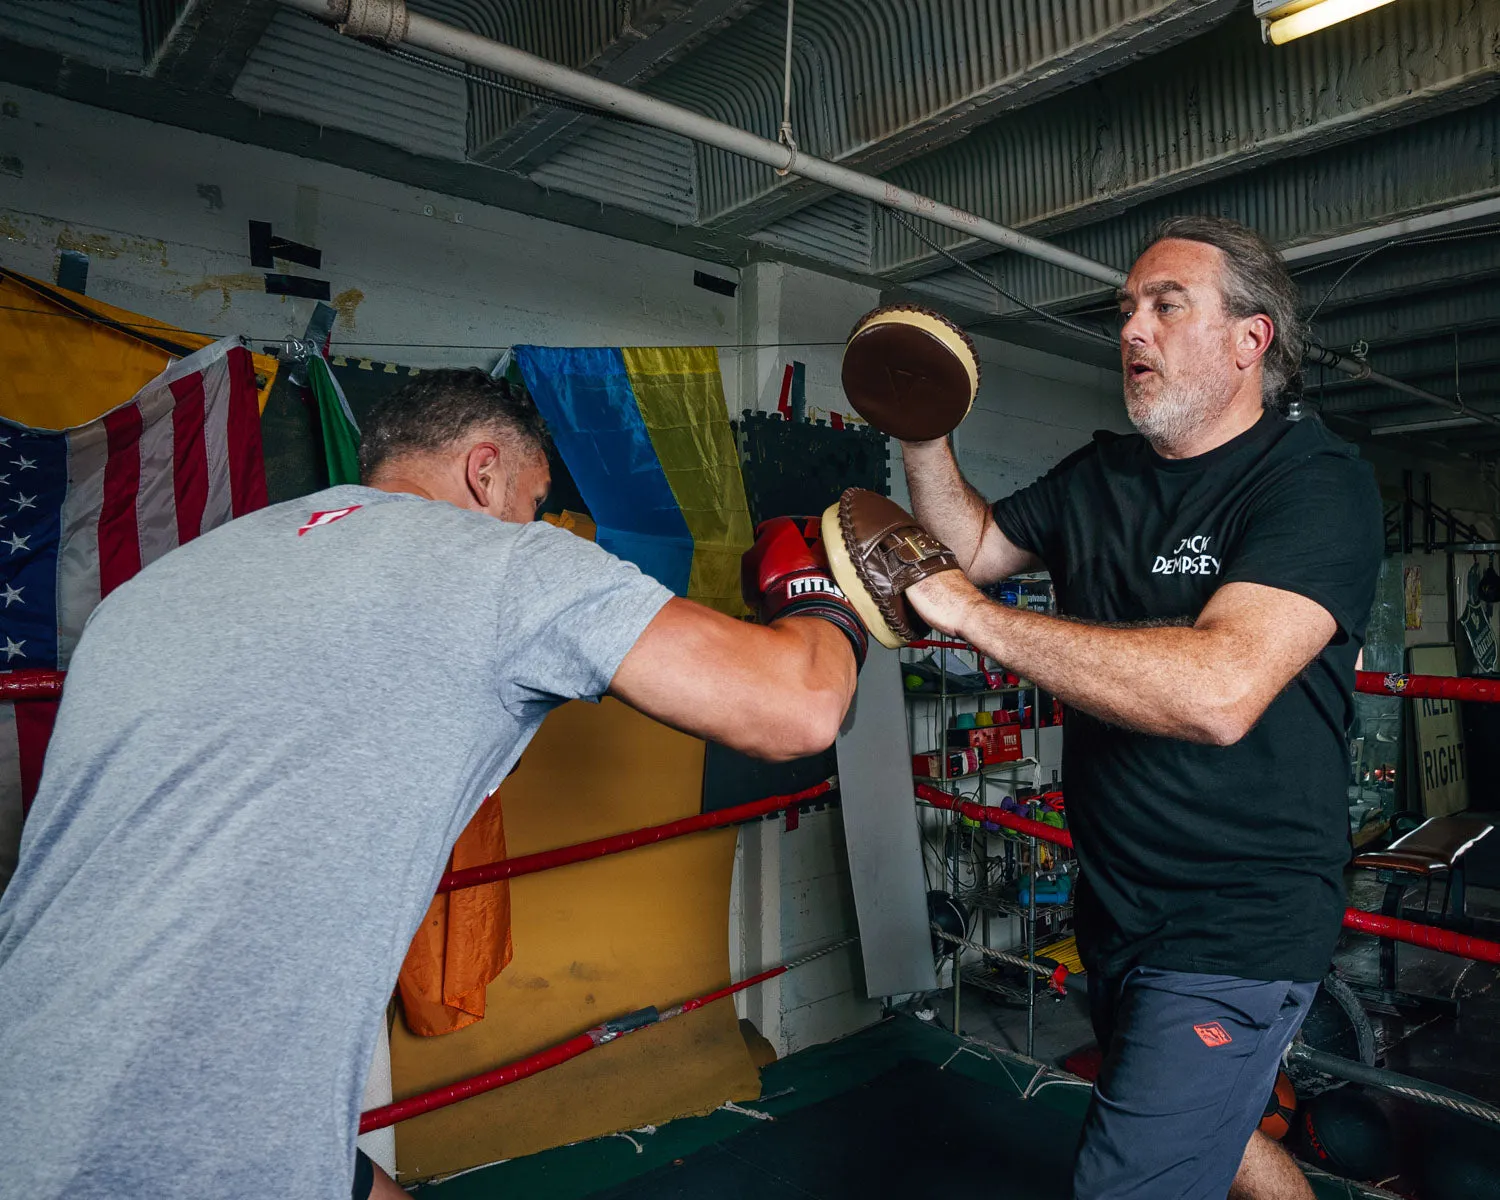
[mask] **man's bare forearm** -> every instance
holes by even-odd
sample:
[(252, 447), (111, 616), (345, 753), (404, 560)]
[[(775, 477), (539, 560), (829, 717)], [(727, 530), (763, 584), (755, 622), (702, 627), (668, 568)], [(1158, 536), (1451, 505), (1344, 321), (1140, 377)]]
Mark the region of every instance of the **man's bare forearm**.
[(1247, 685), (1250, 648), (1237, 645), (1237, 639), (1218, 632), (1186, 626), (1135, 628), (1092, 625), (979, 601), (958, 633), (978, 648), (1071, 705), (1112, 724), (1145, 733), (1209, 744), (1229, 744), (1239, 739), (1257, 719), (1262, 707)]
[(981, 495), (963, 478), (947, 439), (932, 442), (903, 444), (903, 460), (915, 519), (921, 526), (951, 549), (967, 574), (973, 569), (990, 515), (990, 507)]

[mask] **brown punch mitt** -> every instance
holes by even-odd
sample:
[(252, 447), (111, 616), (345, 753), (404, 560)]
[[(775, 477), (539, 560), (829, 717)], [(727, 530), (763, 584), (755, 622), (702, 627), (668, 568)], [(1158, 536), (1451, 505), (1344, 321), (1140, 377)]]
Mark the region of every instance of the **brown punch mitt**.
[(955, 556), (945, 545), (922, 529), (908, 513), (886, 497), (864, 489), (849, 489), (822, 514), (822, 539), (835, 580), (877, 641), (892, 650), (924, 636), (931, 630), (911, 609), (904, 596), (906, 590), (929, 575), (960, 568)]
[(910, 305), (893, 305), (875, 309), (861, 318), (848, 339), (842, 360), (841, 379), (843, 388), (854, 409), (877, 430), (904, 441), (926, 441), (946, 436), (970, 411), (979, 386), (980, 363), (972, 341), (960, 327), (934, 311)]

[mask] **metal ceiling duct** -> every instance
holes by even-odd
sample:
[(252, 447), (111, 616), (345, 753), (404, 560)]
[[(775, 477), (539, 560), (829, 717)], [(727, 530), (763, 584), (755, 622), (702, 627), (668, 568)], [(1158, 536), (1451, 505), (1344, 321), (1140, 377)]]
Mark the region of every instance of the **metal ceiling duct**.
[(1115, 287), (1124, 281), (1125, 273), (1030, 237), (983, 218), (881, 180), (793, 150), (774, 141), (630, 89), (589, 76), (496, 41), (442, 23), (407, 9), (402, 0), (281, 0), (287, 6), (339, 24), (344, 33), (406, 44), (465, 62), (597, 107), (602, 111), (645, 123), (806, 178), (1016, 251), (1037, 257)]
[[(891, 181), (914, 190), (948, 197), (958, 204), (1048, 237), (1164, 195), (1283, 158), (1321, 153), (1378, 128), (1386, 135), (1406, 124), (1500, 94), (1500, 5), (1463, 0), (1426, 0), (1420, 5), (1396, 5), (1276, 52), (1264, 47), (1254, 27), (1236, 20), (1220, 25), (1213, 33), (985, 126), (964, 141), (890, 172)], [(888, 225), (876, 232), (875, 269), (929, 270), (942, 263), (908, 231)], [(1319, 204), (1326, 192), (1304, 189), (1296, 199), (1299, 208)], [(952, 250), (962, 248), (968, 240), (949, 234), (936, 239)]]
[[(878, 178), (845, 168), (653, 97), (583, 74), (523, 51), (409, 11), (402, 0), (280, 0), (284, 5), (339, 24), (342, 33), (408, 44), (513, 78), (615, 114), (648, 124), (905, 213), (953, 231), (1057, 266), (1113, 287), (1123, 283), (1127, 273)], [(1308, 345), (1307, 360), (1405, 393), (1432, 404), (1500, 426), (1500, 418), (1466, 409), (1460, 402), (1424, 391), (1372, 371), (1368, 365), (1319, 346)]]

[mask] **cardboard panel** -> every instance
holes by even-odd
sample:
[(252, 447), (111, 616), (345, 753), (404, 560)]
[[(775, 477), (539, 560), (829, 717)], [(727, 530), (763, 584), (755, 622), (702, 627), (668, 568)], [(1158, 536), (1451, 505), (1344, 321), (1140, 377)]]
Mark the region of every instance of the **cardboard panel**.
[(872, 643), (850, 717), (837, 742), (842, 813), (865, 972), (866, 995), (873, 997), (930, 990), (936, 986), (909, 753), (900, 667), (897, 653)]
[[(460, 1079), (541, 1050), (599, 1022), (649, 1005), (666, 1006), (728, 983), (728, 905), (736, 832), (728, 828), (517, 879), (512, 883), (513, 961), (487, 990), (485, 1019), (461, 1031), (435, 1038), (416, 1038), (398, 1020), (391, 1044), (395, 1096), (402, 1097)], [(717, 1107), (722, 1101), (758, 1097), (760, 1084), (729, 1001), (628, 1036), (533, 1078), (397, 1126), (397, 1162), (402, 1180), (441, 1174)], [(502, 789), (509, 852), (516, 856), (698, 813), (705, 746), (608, 699), (599, 705), (567, 704), (551, 715)]]

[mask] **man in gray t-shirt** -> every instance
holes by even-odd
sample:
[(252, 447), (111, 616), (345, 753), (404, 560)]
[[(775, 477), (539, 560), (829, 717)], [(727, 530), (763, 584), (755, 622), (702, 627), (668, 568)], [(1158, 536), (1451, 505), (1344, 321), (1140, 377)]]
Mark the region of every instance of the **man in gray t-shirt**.
[[(6, 1196), (341, 1198), (350, 1194), (359, 1103), (383, 1008), (454, 841), (483, 798), (501, 782), (548, 711), (562, 701), (611, 694), (668, 724), (767, 757), (796, 757), (831, 743), (852, 694), (864, 632), (826, 589), (805, 605), (779, 584), (818, 573), (786, 548), (747, 555), (747, 586), (766, 624), (750, 626), (689, 603), (591, 543), (532, 518), (549, 485), (544, 430), (532, 406), (476, 372), (433, 372), (380, 406), (367, 422), (361, 454), (365, 486), (341, 486), (241, 518), (168, 554), (110, 595), (95, 612), (75, 654), (17, 871), (0, 904), (0, 1160)], [(403, 1194), (364, 1162), (362, 1194)]]

